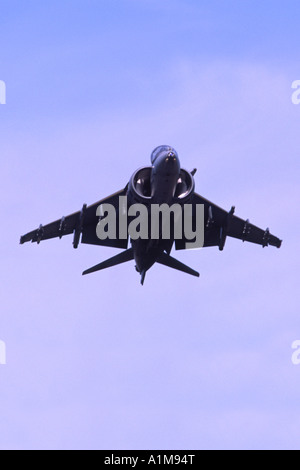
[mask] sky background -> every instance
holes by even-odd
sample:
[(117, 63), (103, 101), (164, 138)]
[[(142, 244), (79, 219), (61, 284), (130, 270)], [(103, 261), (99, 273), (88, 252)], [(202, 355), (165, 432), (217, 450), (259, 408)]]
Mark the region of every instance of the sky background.
[[(218, 0), (54, 0), (50, 2), (0, 0), (0, 78), (7, 86), (6, 105), (0, 105), (1, 296), (0, 339), (6, 343), (7, 365), (0, 365), (0, 449), (299, 449), (300, 401), (300, 367), (291, 363), (293, 341), (300, 339), (299, 304), (300, 105), (291, 104), (292, 82), (300, 79), (299, 52), (299, 1)], [(162, 143), (177, 149), (183, 168), (199, 168), (195, 178), (197, 192), (228, 210), (235, 204), (236, 214), (284, 239), (282, 249), (260, 247), (228, 238), (223, 253), (214, 248), (172, 254), (201, 273), (198, 279), (156, 264), (148, 273), (142, 288), (132, 262), (82, 278), (81, 271), (117, 253), (114, 249), (83, 245), (73, 251), (71, 236), (35, 244), (18, 245), (20, 235), (82, 208), (124, 187), (137, 167), (149, 165), (151, 151)]]

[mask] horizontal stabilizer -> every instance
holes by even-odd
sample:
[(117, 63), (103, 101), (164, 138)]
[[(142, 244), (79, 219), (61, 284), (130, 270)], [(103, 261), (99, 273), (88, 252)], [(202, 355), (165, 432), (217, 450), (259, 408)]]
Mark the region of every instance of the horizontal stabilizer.
[(169, 255), (165, 253), (163, 253), (157, 260), (157, 262), (164, 265), (178, 270), (194, 276), (199, 277), (200, 275), (198, 272), (192, 269)]
[(86, 270), (82, 273), (84, 275), (98, 271), (107, 268), (123, 263), (134, 259), (132, 247), (127, 250), (113, 257), (108, 259), (103, 262), (92, 267)]

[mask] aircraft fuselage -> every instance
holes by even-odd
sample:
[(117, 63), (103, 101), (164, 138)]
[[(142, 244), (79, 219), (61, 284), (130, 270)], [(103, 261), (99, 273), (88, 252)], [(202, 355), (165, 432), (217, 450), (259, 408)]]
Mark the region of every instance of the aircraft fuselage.
[[(151, 204), (166, 204), (170, 206), (173, 204), (176, 190), (180, 173), (180, 162), (176, 151), (170, 147), (164, 146), (157, 150), (157, 155), (152, 160), (153, 163), (150, 180), (151, 195), (148, 201), (149, 211)], [(161, 237), (157, 240), (149, 238), (148, 240), (143, 239), (131, 240), (136, 267), (137, 271), (141, 273), (143, 283), (145, 274), (157, 260), (165, 250), (169, 254), (172, 248), (174, 242), (173, 238), (164, 241)]]

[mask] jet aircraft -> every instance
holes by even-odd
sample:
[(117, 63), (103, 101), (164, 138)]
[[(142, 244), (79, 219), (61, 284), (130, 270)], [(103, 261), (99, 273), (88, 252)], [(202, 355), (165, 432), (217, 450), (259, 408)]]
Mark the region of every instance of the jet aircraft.
[[(73, 234), (73, 247), (77, 248), (80, 243), (118, 248), (124, 250), (115, 256), (98, 264), (83, 272), (84, 275), (123, 263), (131, 260), (135, 260), (136, 270), (141, 274), (141, 284), (144, 283), (145, 275), (155, 262), (195, 276), (200, 276), (197, 272), (169, 255), (174, 244), (176, 250), (186, 249), (190, 240), (184, 234), (179, 238), (174, 238), (174, 230), (170, 231), (169, 238), (162, 237), (161, 229), (158, 238), (145, 237), (135, 238), (130, 237), (128, 229), (121, 237), (119, 228), (121, 215), (119, 205), (120, 197), (126, 197), (128, 202), (128, 209), (135, 204), (142, 204), (146, 207), (149, 214), (152, 206), (166, 204), (170, 206), (177, 203), (183, 210), (186, 205), (190, 205), (193, 226), (195, 226), (196, 210), (196, 205), (203, 205), (204, 222), (203, 227), (204, 232), (203, 247), (215, 246), (223, 250), (227, 236), (254, 243), (265, 247), (269, 245), (280, 248), (282, 241), (270, 233), (269, 229), (264, 230), (234, 215), (235, 209), (234, 205), (228, 212), (195, 192), (195, 184), (194, 177), (196, 169), (189, 172), (181, 167), (178, 155), (174, 148), (162, 144), (151, 153), (151, 166), (142, 167), (134, 172), (125, 188), (89, 206), (84, 204), (81, 210), (36, 229), (22, 236), (20, 240), (21, 244), (29, 241), (38, 243), (42, 240)], [(100, 239), (97, 233), (97, 226), (104, 216), (98, 208), (109, 203), (116, 211), (117, 237)], [(127, 224), (133, 219), (128, 218)]]

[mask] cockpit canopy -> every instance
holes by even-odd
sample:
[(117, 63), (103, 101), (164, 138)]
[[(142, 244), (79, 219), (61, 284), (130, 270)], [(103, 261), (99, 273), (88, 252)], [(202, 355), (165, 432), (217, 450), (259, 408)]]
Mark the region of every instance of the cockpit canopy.
[(157, 158), (162, 155), (164, 156), (168, 156), (168, 154), (174, 154), (171, 156), (174, 156), (178, 158), (178, 155), (175, 149), (170, 146), (166, 145), (163, 145), (156, 147), (153, 151), (151, 155), (151, 161), (152, 165), (153, 165)]

